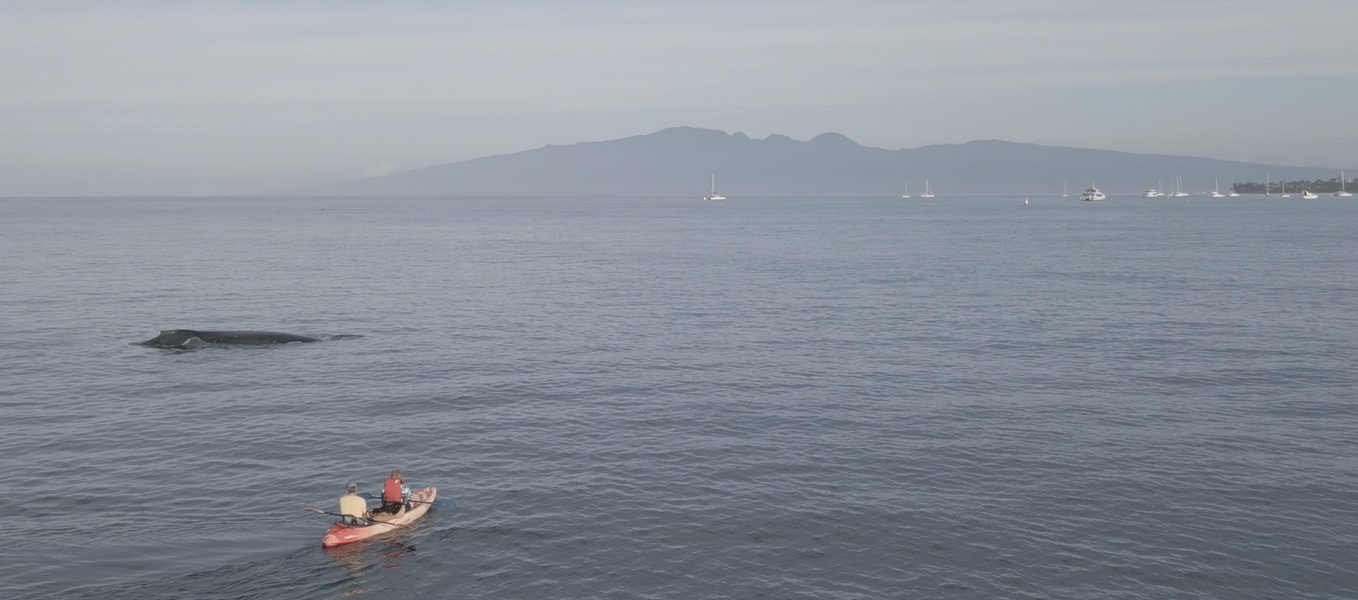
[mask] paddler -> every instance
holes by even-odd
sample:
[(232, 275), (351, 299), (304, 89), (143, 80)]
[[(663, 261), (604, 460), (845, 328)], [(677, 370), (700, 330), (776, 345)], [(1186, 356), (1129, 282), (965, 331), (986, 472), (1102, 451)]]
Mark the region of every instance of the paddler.
[(357, 484), (350, 481), (347, 485), (347, 494), (339, 498), (339, 511), (342, 516), (340, 522), (352, 526), (365, 525), (370, 522), (366, 499), (357, 494)]
[(403, 482), (401, 469), (392, 469), (390, 477), (384, 483), (382, 497), (383, 506), (373, 512), (380, 512), (388, 514), (400, 514), (402, 510), (407, 510), (411, 507), (408, 501), (410, 492)]

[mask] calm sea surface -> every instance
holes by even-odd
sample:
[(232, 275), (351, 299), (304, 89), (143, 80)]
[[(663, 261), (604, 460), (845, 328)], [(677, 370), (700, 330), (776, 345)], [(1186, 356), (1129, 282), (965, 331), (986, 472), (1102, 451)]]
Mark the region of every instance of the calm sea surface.
[[(692, 598), (1353, 598), (1358, 592), (1358, 203), (1350, 199), (1076, 199), (975, 197), (916, 200), (851, 198), (659, 199), (0, 199), (0, 473), (7, 510), (0, 514), (0, 597), (63, 598)], [(413, 487), (433, 485), (457, 504), (391, 536), (330, 552), (318, 543), (331, 519), (301, 509), (333, 509), (348, 479), (373, 492), (395, 466)], [(168, 328), (259, 329), (355, 338), (263, 348), (213, 347), (181, 353), (132, 345)]]

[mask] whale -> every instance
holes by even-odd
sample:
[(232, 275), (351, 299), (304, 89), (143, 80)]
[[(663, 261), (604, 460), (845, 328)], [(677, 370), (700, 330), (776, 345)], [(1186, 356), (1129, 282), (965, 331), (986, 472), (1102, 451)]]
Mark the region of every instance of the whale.
[(193, 347), (202, 343), (259, 346), (292, 343), (307, 343), (321, 341), (321, 338), (289, 333), (266, 331), (202, 331), (186, 329), (163, 330), (155, 337), (139, 344), (150, 347), (180, 349)]

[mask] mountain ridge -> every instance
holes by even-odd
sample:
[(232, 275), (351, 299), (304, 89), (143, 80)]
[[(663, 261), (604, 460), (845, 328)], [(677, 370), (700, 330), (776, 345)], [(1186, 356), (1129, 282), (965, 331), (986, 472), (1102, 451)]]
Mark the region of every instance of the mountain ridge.
[(777, 133), (764, 138), (695, 127), (672, 127), (651, 133), (610, 140), (557, 145), (398, 172), (380, 177), (342, 181), (286, 191), (281, 195), (468, 196), (579, 196), (699, 197), (707, 190), (710, 176), (716, 175), (718, 190), (729, 196), (898, 195), (908, 186), (918, 194), (927, 178), (937, 195), (994, 194), (1059, 194), (1064, 187), (1074, 196), (1091, 183), (1112, 194), (1132, 194), (1182, 176), (1187, 192), (1211, 191), (1217, 178), (1226, 191), (1232, 180), (1329, 179), (1339, 174), (1333, 169), (1268, 165), (1207, 158), (1055, 146), (990, 139), (895, 150), (864, 146), (841, 134), (828, 131), (803, 142)]

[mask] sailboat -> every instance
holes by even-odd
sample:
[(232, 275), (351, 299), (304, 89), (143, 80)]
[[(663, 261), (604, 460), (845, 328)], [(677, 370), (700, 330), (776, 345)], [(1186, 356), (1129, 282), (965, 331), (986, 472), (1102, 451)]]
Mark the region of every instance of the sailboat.
[(1265, 187), (1264, 196), (1270, 196), (1271, 184), (1271, 173), (1266, 173), (1266, 183)]
[(726, 200), (726, 197), (715, 192), (715, 174), (713, 174), (712, 177), (710, 192), (703, 198), (706, 200)]
[(1219, 192), (1219, 178), (1214, 178), (1214, 191), (1210, 195), (1211, 197), (1218, 198), (1224, 197), (1224, 195)]
[(1339, 192), (1335, 192), (1332, 196), (1341, 197), (1351, 197), (1352, 193), (1347, 192), (1345, 188), (1345, 180), (1344, 173), (1341, 169), (1341, 176), (1340, 180), (1341, 184), (1341, 189)]
[(1068, 197), (1067, 186), (1067, 185), (1064, 181), (1063, 184), (1063, 192), (1062, 197)]
[(906, 181), (904, 189), (904, 193), (899, 197), (905, 199), (905, 198), (909, 198), (911, 197), (908, 191), (908, 181)]
[(1174, 197), (1186, 197), (1190, 194), (1182, 190), (1182, 175), (1176, 177), (1176, 191), (1169, 196)]
[(1286, 193), (1285, 188), (1285, 178), (1280, 184), (1281, 188), (1280, 197), (1287, 198), (1292, 196)]
[(922, 198), (931, 198), (936, 197), (932, 194), (928, 179), (926, 178), (925, 182), (926, 186), (925, 192), (919, 196)]
[(1235, 191), (1233, 175), (1231, 181), (1231, 186), (1230, 190), (1227, 195), (1230, 197), (1238, 197), (1239, 193)]

